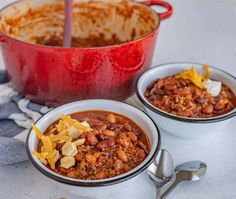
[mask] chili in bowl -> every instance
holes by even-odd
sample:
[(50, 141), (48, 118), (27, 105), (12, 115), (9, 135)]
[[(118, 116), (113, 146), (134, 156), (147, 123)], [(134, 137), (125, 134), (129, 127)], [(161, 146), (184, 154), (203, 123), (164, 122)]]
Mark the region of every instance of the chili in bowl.
[(153, 118), (157, 125), (168, 132), (178, 136), (185, 137), (195, 138), (221, 130), (226, 125), (230, 118), (234, 117), (236, 114), (236, 78), (230, 74), (220, 69), (208, 65), (193, 63), (171, 63), (158, 66), (144, 72), (139, 78), (136, 85), (136, 93), (141, 102), (143, 103), (148, 114)]
[(111, 194), (112, 190), (117, 190), (117, 187), (128, 186), (123, 183), (124, 181), (128, 182), (147, 168), (155, 158), (160, 148), (160, 136), (158, 128), (153, 121), (147, 114), (132, 106), (124, 103), (108, 100), (87, 100), (83, 101), (79, 101), (67, 104), (54, 109), (46, 114), (33, 124), (27, 139), (26, 147), (29, 158), (37, 169), (47, 177), (56, 181), (64, 183), (65, 188), (69, 188), (71, 192), (79, 193), (85, 196), (91, 196), (91, 189), (95, 189), (102, 186), (109, 186), (102, 195)]

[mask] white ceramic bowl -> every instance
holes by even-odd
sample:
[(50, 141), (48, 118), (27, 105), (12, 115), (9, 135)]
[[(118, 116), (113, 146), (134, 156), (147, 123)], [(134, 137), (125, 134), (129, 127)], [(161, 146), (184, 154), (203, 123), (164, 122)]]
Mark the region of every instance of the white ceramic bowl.
[[(235, 109), (228, 113), (220, 116), (208, 118), (189, 118), (178, 116), (173, 115), (155, 107), (144, 97), (144, 93), (147, 87), (157, 79), (159, 78), (163, 78), (167, 76), (176, 74), (192, 66), (199, 72), (204, 73), (204, 70), (202, 68), (203, 64), (195, 63), (168, 63), (150, 69), (144, 72), (139, 78), (136, 85), (136, 93), (141, 102), (144, 104), (146, 112), (151, 116), (158, 126), (168, 132), (177, 136), (191, 138), (198, 138), (207, 134), (222, 130), (229, 120), (236, 115), (236, 109)], [(210, 66), (212, 70), (210, 79), (221, 81), (222, 82), (232, 89), (232, 90), (236, 95), (236, 78), (230, 74), (220, 69)]]
[[(99, 192), (103, 198), (110, 195), (115, 193), (118, 194), (117, 190), (121, 190), (122, 186), (127, 186), (127, 182), (134, 177), (139, 174), (143, 171), (150, 165), (157, 155), (159, 151), (160, 147), (160, 135), (159, 131), (157, 127), (153, 121), (147, 114), (136, 108), (130, 105), (123, 103), (115, 101), (109, 100), (85, 100), (83, 101), (79, 101), (67, 104), (54, 109), (49, 112), (42, 117), (36, 122), (36, 126), (43, 132), (47, 129), (47, 127), (59, 118), (60, 118), (61, 114), (69, 114), (82, 111), (95, 110), (102, 110), (114, 112), (126, 116), (132, 120), (136, 123), (143, 129), (147, 136), (150, 142), (151, 148), (150, 153), (146, 159), (142, 163), (132, 170), (128, 172), (118, 176), (110, 178), (99, 180), (87, 180), (75, 179), (64, 176), (54, 172), (49, 169), (39, 161), (39, 159), (32, 154), (32, 151), (37, 149), (38, 139), (32, 129), (30, 131), (27, 139), (26, 148), (29, 158), (35, 167), (43, 174), (49, 178), (60, 183), (64, 183), (62, 186), (71, 192), (76, 193), (81, 195), (79, 196), (92, 196), (96, 195), (98, 197)], [(110, 186), (105, 188), (104, 186)]]

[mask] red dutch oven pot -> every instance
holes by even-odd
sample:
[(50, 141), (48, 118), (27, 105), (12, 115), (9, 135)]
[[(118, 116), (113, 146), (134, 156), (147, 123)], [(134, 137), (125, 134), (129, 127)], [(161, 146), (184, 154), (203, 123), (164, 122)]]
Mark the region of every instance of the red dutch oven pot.
[[(123, 100), (132, 95), (134, 91), (134, 85), (137, 77), (145, 70), (150, 67), (153, 56), (160, 21), (170, 17), (172, 13), (172, 7), (166, 2), (155, 0), (140, 3), (124, 0), (116, 0), (112, 1), (104, 0), (83, 0), (89, 13), (87, 18), (82, 20), (81, 10), (78, 18), (74, 19), (82, 28), (74, 34), (85, 35), (92, 32), (95, 34), (100, 31), (109, 32), (113, 34), (106, 36), (113, 38), (114, 34), (124, 43), (111, 45), (100, 47), (80, 47), (70, 48), (56, 47), (37, 44), (34, 40), (35, 36), (40, 34), (45, 36), (51, 32), (45, 29), (63, 31), (63, 0), (38, 0), (34, 1), (26, 0), (22, 0), (7, 6), (0, 11), (0, 38), (3, 56), (9, 77), (16, 89), (23, 95), (35, 102), (51, 106), (56, 106), (68, 102), (82, 99), (99, 98)], [(94, 10), (98, 3), (100, 11), (99, 14), (90, 24), (92, 13), (89, 6)], [(154, 10), (149, 7), (155, 5), (163, 7), (168, 11), (158, 15)], [(99, 29), (99, 20), (103, 20), (104, 27)], [(80, 2), (75, 0), (74, 8), (78, 10), (77, 2)], [(95, 23), (97, 23), (97, 27), (93, 30)], [(82, 3), (79, 8), (83, 9)], [(107, 16), (112, 13), (112, 16)]]

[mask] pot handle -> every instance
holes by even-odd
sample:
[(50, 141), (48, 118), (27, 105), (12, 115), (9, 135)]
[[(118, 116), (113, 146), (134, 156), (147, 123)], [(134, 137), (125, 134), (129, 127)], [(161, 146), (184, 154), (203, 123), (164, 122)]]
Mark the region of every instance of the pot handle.
[(173, 7), (168, 3), (164, 1), (156, 0), (151, 0), (144, 2), (145, 5), (150, 6), (151, 6), (155, 5), (163, 7), (167, 9), (167, 11), (162, 13), (157, 13), (160, 17), (161, 21), (162, 20), (169, 18), (173, 13)]

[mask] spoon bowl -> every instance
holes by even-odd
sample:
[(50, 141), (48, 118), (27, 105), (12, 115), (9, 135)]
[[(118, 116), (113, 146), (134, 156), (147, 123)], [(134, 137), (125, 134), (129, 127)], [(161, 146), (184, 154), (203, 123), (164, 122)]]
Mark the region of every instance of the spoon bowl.
[(178, 175), (181, 179), (183, 181), (195, 181), (199, 180), (205, 175), (207, 171), (207, 167), (206, 163), (205, 163), (201, 161), (191, 161), (182, 164), (176, 167), (175, 172), (176, 170), (176, 175)]
[(164, 199), (165, 198), (169, 195), (180, 182), (187, 181), (195, 181), (199, 180), (205, 175), (207, 171), (207, 164), (201, 161), (191, 161), (182, 164), (176, 167), (175, 171), (176, 177), (174, 181), (171, 184), (166, 190), (162, 192), (160, 198)]

